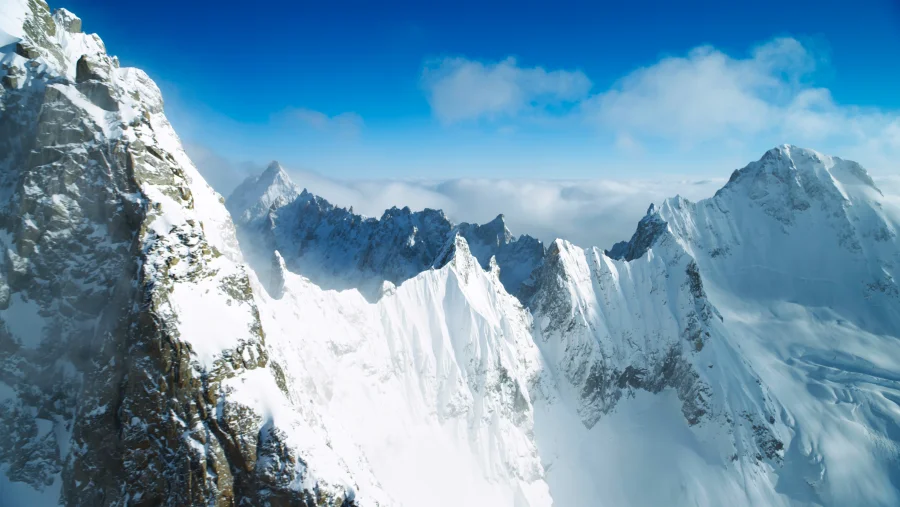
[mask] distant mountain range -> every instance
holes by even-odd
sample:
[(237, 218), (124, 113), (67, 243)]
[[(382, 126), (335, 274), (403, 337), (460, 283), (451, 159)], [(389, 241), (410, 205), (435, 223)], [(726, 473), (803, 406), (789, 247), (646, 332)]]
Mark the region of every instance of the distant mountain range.
[(789, 145), (778, 146), (737, 172), (713, 197), (696, 202), (677, 197), (650, 207), (630, 240), (603, 248), (581, 248), (561, 239), (548, 244), (510, 232), (502, 215), (484, 225), (452, 223), (440, 210), (389, 209), (378, 219), (358, 215), (299, 188), (276, 162), (241, 185), (226, 201), (204, 182), (166, 119), (160, 90), (141, 70), (121, 67), (96, 35), (81, 34), (81, 20), (63, 8), (52, 12), (41, 0), (9, 0), (0, 5), (0, 420), (0, 505), (304, 505), (362, 506), (825, 505), (900, 505), (900, 200), (884, 194), (859, 164)]

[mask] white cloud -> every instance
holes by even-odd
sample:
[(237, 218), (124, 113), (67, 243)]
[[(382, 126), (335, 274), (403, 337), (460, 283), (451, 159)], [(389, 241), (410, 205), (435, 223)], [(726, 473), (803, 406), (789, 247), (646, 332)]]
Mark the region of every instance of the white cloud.
[(758, 46), (742, 57), (732, 56), (710, 46), (700, 46), (681, 56), (669, 56), (625, 75), (609, 89), (590, 94), (590, 81), (583, 73), (520, 67), (512, 58), (492, 64), (459, 58), (449, 59), (425, 68), (424, 77), (434, 116), (446, 123), (470, 119), (502, 119), (507, 126), (511, 118), (528, 118), (530, 113), (545, 111), (550, 100), (570, 102), (570, 107), (556, 110), (567, 128), (595, 127), (620, 150), (627, 153), (642, 152), (652, 146), (657, 153), (676, 151), (683, 157), (695, 149), (713, 146), (755, 154), (778, 144), (792, 143), (855, 159), (879, 172), (894, 171), (900, 152), (900, 111), (885, 111), (837, 103), (828, 89), (814, 85), (814, 79), (827, 63), (818, 53), (794, 38), (784, 36)]
[(591, 81), (580, 71), (555, 70), (549, 72), (540, 67), (520, 67), (515, 59), (511, 57), (499, 62), (486, 63), (460, 58), (447, 58), (429, 62), (423, 71), (422, 80), (432, 109), (437, 118), (445, 124), (468, 120), (507, 118), (528, 112), (535, 113), (548, 106), (581, 100), (587, 95), (591, 87)]
[(441, 209), (454, 221), (484, 223), (503, 213), (513, 234), (529, 234), (547, 242), (559, 237), (580, 245), (608, 248), (615, 242), (629, 238), (650, 204), (677, 194), (696, 200), (711, 196), (726, 180), (682, 180), (671, 178), (626, 181), (604, 180), (575, 180), (569, 181), (526, 179), (457, 179), (437, 182), (388, 180), (348, 181), (335, 180), (313, 172), (290, 171), (293, 181), (339, 206), (353, 206), (355, 212), (379, 218), (384, 210), (393, 206), (408, 206), (415, 211), (427, 208)]
[[(727, 182), (726, 178), (701, 180), (693, 179), (661, 178), (650, 180), (618, 180), (604, 179), (567, 181), (530, 179), (456, 179), (438, 182), (389, 180), (347, 181), (336, 180), (311, 172), (289, 171), (296, 183), (340, 206), (353, 206), (356, 213), (379, 218), (385, 209), (395, 206), (420, 210), (426, 208), (441, 209), (455, 222), (484, 223), (503, 213), (512, 234), (529, 234), (547, 243), (557, 238), (564, 238), (582, 247), (593, 246), (608, 248), (618, 241), (630, 239), (640, 218), (644, 216), (649, 205), (677, 195), (696, 201), (711, 196)], [(900, 176), (875, 178), (887, 200), (900, 211)]]
[(666, 58), (651, 66), (637, 70), (621, 79), (613, 88), (584, 102), (584, 111), (588, 118), (619, 135), (623, 132), (640, 140), (650, 138), (672, 140), (683, 145), (739, 139), (766, 140), (815, 146), (828, 152), (849, 156), (861, 153), (864, 147), (876, 153), (862, 153), (863, 160), (877, 153), (900, 154), (900, 115), (835, 103), (828, 89), (813, 86), (809, 81), (810, 74), (821, 61), (796, 39), (780, 38), (755, 48), (748, 58), (734, 58), (710, 47), (695, 48), (687, 56)]
[(364, 124), (362, 117), (356, 113), (352, 112), (346, 112), (331, 116), (319, 111), (303, 108), (293, 108), (279, 113), (279, 116), (284, 119), (297, 121), (304, 125), (315, 129), (321, 131), (333, 132), (343, 134), (358, 134)]
[(624, 77), (609, 90), (594, 96), (583, 104), (586, 117), (606, 128), (636, 136), (655, 136), (691, 143), (725, 136), (755, 133), (771, 128), (779, 119), (782, 109), (788, 107), (801, 86), (800, 80), (815, 67), (815, 58), (795, 39), (777, 39), (755, 49), (748, 59), (735, 59), (709, 46), (695, 48), (683, 57), (667, 57), (651, 66), (636, 70)]

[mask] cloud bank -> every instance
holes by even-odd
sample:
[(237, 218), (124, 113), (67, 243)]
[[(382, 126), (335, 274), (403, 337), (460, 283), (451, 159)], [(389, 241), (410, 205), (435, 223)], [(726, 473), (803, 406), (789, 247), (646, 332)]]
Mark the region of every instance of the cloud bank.
[(444, 124), (467, 120), (507, 118), (525, 114), (535, 114), (548, 107), (582, 99), (591, 88), (591, 82), (581, 71), (555, 70), (549, 72), (540, 67), (520, 67), (515, 58), (510, 57), (502, 61), (487, 63), (459, 58), (447, 58), (427, 63), (421, 75), (429, 103), (436, 117)]
[(597, 246), (608, 248), (618, 241), (629, 238), (650, 204), (678, 194), (693, 200), (711, 196), (726, 180), (693, 180), (685, 179), (617, 181), (613, 180), (575, 180), (569, 181), (525, 179), (456, 179), (444, 181), (408, 181), (392, 180), (344, 181), (329, 178), (313, 172), (289, 171), (295, 183), (339, 206), (353, 207), (355, 212), (368, 216), (380, 217), (385, 209), (395, 206), (420, 210), (426, 208), (441, 209), (455, 222), (484, 223), (503, 213), (508, 226), (514, 234), (530, 234), (547, 243), (557, 238), (563, 238), (581, 246)]
[[(827, 62), (816, 50), (792, 37), (778, 38), (752, 48), (746, 56), (733, 56), (710, 46), (700, 46), (681, 56), (668, 56), (619, 78), (609, 89), (592, 91), (589, 78), (579, 71), (553, 70), (519, 66), (514, 58), (491, 63), (457, 57), (427, 64), (422, 78), (435, 117), (443, 122), (474, 120), (485, 122), (503, 120), (506, 126), (512, 121), (526, 122), (533, 118), (535, 111), (552, 116), (568, 127), (593, 128), (623, 152), (638, 152), (648, 145), (658, 151), (711, 147), (736, 149), (750, 145), (759, 151), (784, 142), (815, 148), (885, 169), (900, 155), (900, 113), (837, 103), (828, 89), (814, 85), (817, 72), (828, 68)], [(548, 109), (540, 97), (572, 102), (572, 107)]]
[[(651, 203), (659, 204), (662, 200), (679, 195), (694, 201), (710, 197), (727, 182), (727, 178), (697, 180), (693, 179), (664, 178), (652, 180), (615, 180), (605, 179), (583, 180), (495, 179), (456, 179), (444, 181), (411, 181), (389, 180), (345, 181), (333, 179), (313, 172), (288, 170), (295, 183), (339, 206), (354, 207), (354, 212), (379, 218), (386, 209), (395, 206), (420, 210), (426, 208), (441, 209), (455, 222), (486, 223), (502, 213), (513, 235), (528, 234), (548, 243), (557, 238), (563, 238), (583, 247), (596, 246), (607, 249), (618, 241), (629, 239)], [(875, 179), (889, 201), (900, 210), (900, 177), (890, 176)]]
[[(686, 56), (665, 58), (651, 66), (638, 69), (619, 80), (610, 90), (589, 98), (583, 104), (583, 113), (587, 119), (615, 132), (644, 137), (660, 137), (684, 143), (694, 143), (726, 136), (754, 134), (783, 123), (790, 110), (810, 108), (816, 100), (809, 96), (818, 90), (804, 88), (800, 81), (815, 68), (815, 60), (802, 44), (790, 37), (776, 40), (753, 49), (749, 58), (735, 59), (707, 45), (693, 49)], [(803, 130), (806, 125), (789, 125)]]
[[(618, 241), (629, 239), (651, 203), (658, 204), (664, 199), (680, 195), (693, 201), (709, 197), (726, 183), (727, 178), (704, 179), (669, 177), (625, 180), (605, 179), (578, 180), (469, 178), (445, 180), (344, 180), (332, 178), (313, 171), (287, 169), (296, 184), (342, 207), (353, 207), (354, 213), (379, 218), (387, 208), (407, 206), (414, 210), (441, 209), (455, 222), (486, 223), (502, 213), (513, 235), (528, 234), (548, 243), (557, 238), (563, 238), (583, 247), (596, 246), (607, 249)], [(203, 175), (226, 174), (234, 180), (258, 174), (264, 169), (249, 163), (230, 164), (208, 152), (198, 152), (195, 146), (188, 150)], [(900, 212), (900, 177), (892, 175), (875, 178), (889, 205)], [(207, 176), (209, 182), (215, 187), (216, 179)], [(730, 175), (730, 169), (722, 173)]]

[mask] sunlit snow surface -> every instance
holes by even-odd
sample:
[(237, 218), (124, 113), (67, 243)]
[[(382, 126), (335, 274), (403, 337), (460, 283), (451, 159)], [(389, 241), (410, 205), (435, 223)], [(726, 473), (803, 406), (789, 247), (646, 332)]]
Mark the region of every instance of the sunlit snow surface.
[[(443, 269), (424, 272), (372, 305), (356, 291), (322, 291), (300, 276), (288, 274), (281, 300), (269, 299), (263, 287), (255, 287), (264, 298), (260, 307), (269, 346), (297, 391), (298, 402), (310, 403), (322, 410), (361, 447), (382, 487), (401, 504), (457, 505), (508, 504), (518, 497), (523, 505), (551, 505), (534, 442), (529, 438), (530, 414), (508, 417), (518, 411), (530, 412), (526, 379), (539, 370), (540, 356), (529, 335), (530, 319), (512, 296), (507, 295), (497, 279), (481, 269), (466, 250)], [(517, 384), (523, 391), (518, 399), (513, 392)]]
[[(39, 56), (35, 70), (68, 78), (52, 84), (103, 139), (130, 141), (137, 133), (173, 160), (189, 182), (192, 204), (189, 208), (148, 182), (140, 196), (157, 211), (147, 230), (163, 239), (182, 231), (222, 253), (207, 263), (209, 278), (174, 282), (168, 307), (181, 339), (194, 353), (193, 369), (206, 370), (237, 348), (259, 311), (269, 364), (226, 379), (219, 406), (248, 406), (261, 421), (248, 435), (278, 429), (305, 466), (293, 489), (331, 487), (351, 492), (358, 505), (510, 506), (679, 505), (899, 505), (900, 497), (900, 294), (896, 278), (900, 260), (900, 195), (877, 187), (857, 164), (784, 145), (735, 174), (716, 196), (695, 204), (676, 197), (652, 209), (647, 223), (666, 223), (633, 260), (613, 259), (600, 248), (583, 249), (561, 240), (552, 244), (520, 300), (506, 293), (496, 264), (477, 260), (462, 237), (453, 238), (431, 269), (402, 274), (400, 286), (379, 285), (378, 298), (364, 297), (358, 289), (324, 290), (299, 273), (263, 270), (251, 275), (254, 303), (236, 304), (218, 281), (243, 274), (243, 258), (228, 211), (191, 163), (163, 113), (160, 92), (142, 71), (117, 67), (109, 79), (125, 92), (117, 113), (100, 110), (70, 84), (79, 55), (104, 51), (99, 37), (60, 30), (51, 42), (60, 48), (59, 57)], [(15, 293), (0, 318), (24, 348), (40, 347), (53, 316)], [(689, 375), (658, 392), (615, 388), (617, 378), (595, 374), (636, 367), (651, 370), (673, 351)], [(276, 167), (251, 185), (260, 199), (241, 205), (259, 214), (298, 198), (296, 189)], [(62, 480), (57, 474), (41, 492), (9, 479), (0, 465), (0, 498), (24, 505), (57, 504)], [(1, 2), (0, 39), (5, 63), (25, 65), (8, 44), (21, 38), (26, 2)], [(69, 451), (72, 435), (35, 413), (37, 437), (55, 436), (63, 460)], [(191, 244), (175, 241), (165, 255), (188, 257)], [(20, 394), (0, 382), (0, 403), (4, 408)], [(149, 126), (123, 129), (140, 111), (147, 112)], [(6, 250), (1, 259), (6, 267), (25, 261)], [(168, 273), (178, 278), (188, 263), (179, 261)], [(151, 280), (156, 260), (152, 255), (144, 266)], [(346, 256), (337, 244), (325, 259)], [(185, 432), (184, 445), (200, 445)], [(292, 246), (301, 237), (275, 243)], [(280, 387), (275, 365), (285, 374)], [(64, 10), (52, 22), (63, 24)], [(484, 258), (483, 245), (471, 245)]]
[[(257, 284), (267, 341), (301, 397), (326, 414), (331, 428), (356, 443), (384, 490), (402, 505), (895, 505), (899, 503), (900, 375), (900, 306), (893, 274), (898, 262), (896, 197), (882, 196), (855, 164), (784, 145), (742, 171), (715, 197), (695, 204), (679, 198), (663, 202), (658, 214), (668, 223), (667, 232), (641, 258), (628, 262), (559, 241), (566, 290), (551, 297), (568, 299), (575, 329), (553, 330), (554, 315), (532, 314), (513, 298), (458, 245), (455, 263), (414, 276), (373, 304), (354, 291), (324, 291), (299, 275), (287, 273), (284, 296), (274, 300)], [(585, 419), (594, 416), (570, 381), (592, 356), (600, 355), (619, 365), (642, 360), (676, 344), (690, 306), (683, 285), (684, 265), (696, 261), (708, 299), (721, 316), (702, 350), (687, 354), (711, 392), (710, 415), (689, 426), (674, 389), (626, 396), (588, 428)], [(744, 415), (771, 417), (774, 436), (783, 442), (782, 461), (757, 460)], [(517, 385), (528, 400), (516, 411), (516, 394), (506, 385)], [(503, 374), (515, 381), (504, 385)]]

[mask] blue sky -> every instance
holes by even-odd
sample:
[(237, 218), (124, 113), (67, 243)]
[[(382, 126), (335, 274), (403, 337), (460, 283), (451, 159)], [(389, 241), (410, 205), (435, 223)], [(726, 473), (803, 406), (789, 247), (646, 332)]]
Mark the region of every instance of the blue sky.
[(663, 173), (721, 177), (776, 144), (788, 142), (859, 160), (876, 172), (897, 172), (900, 150), (900, 8), (893, 1), (745, 2), (694, 2), (677, 7), (668, 2), (564, 3), (458, 3), (435, 8), (424, 2), (378, 4), (374, 2), (266, 2), (234, 4), (200, 1), (115, 2), (70, 0), (51, 4), (68, 8), (84, 19), (84, 30), (100, 33), (110, 53), (147, 71), (162, 87), (171, 121), (213, 184), (226, 193), (247, 168), (277, 158), (287, 166), (347, 179), (400, 178), (651, 178)]

